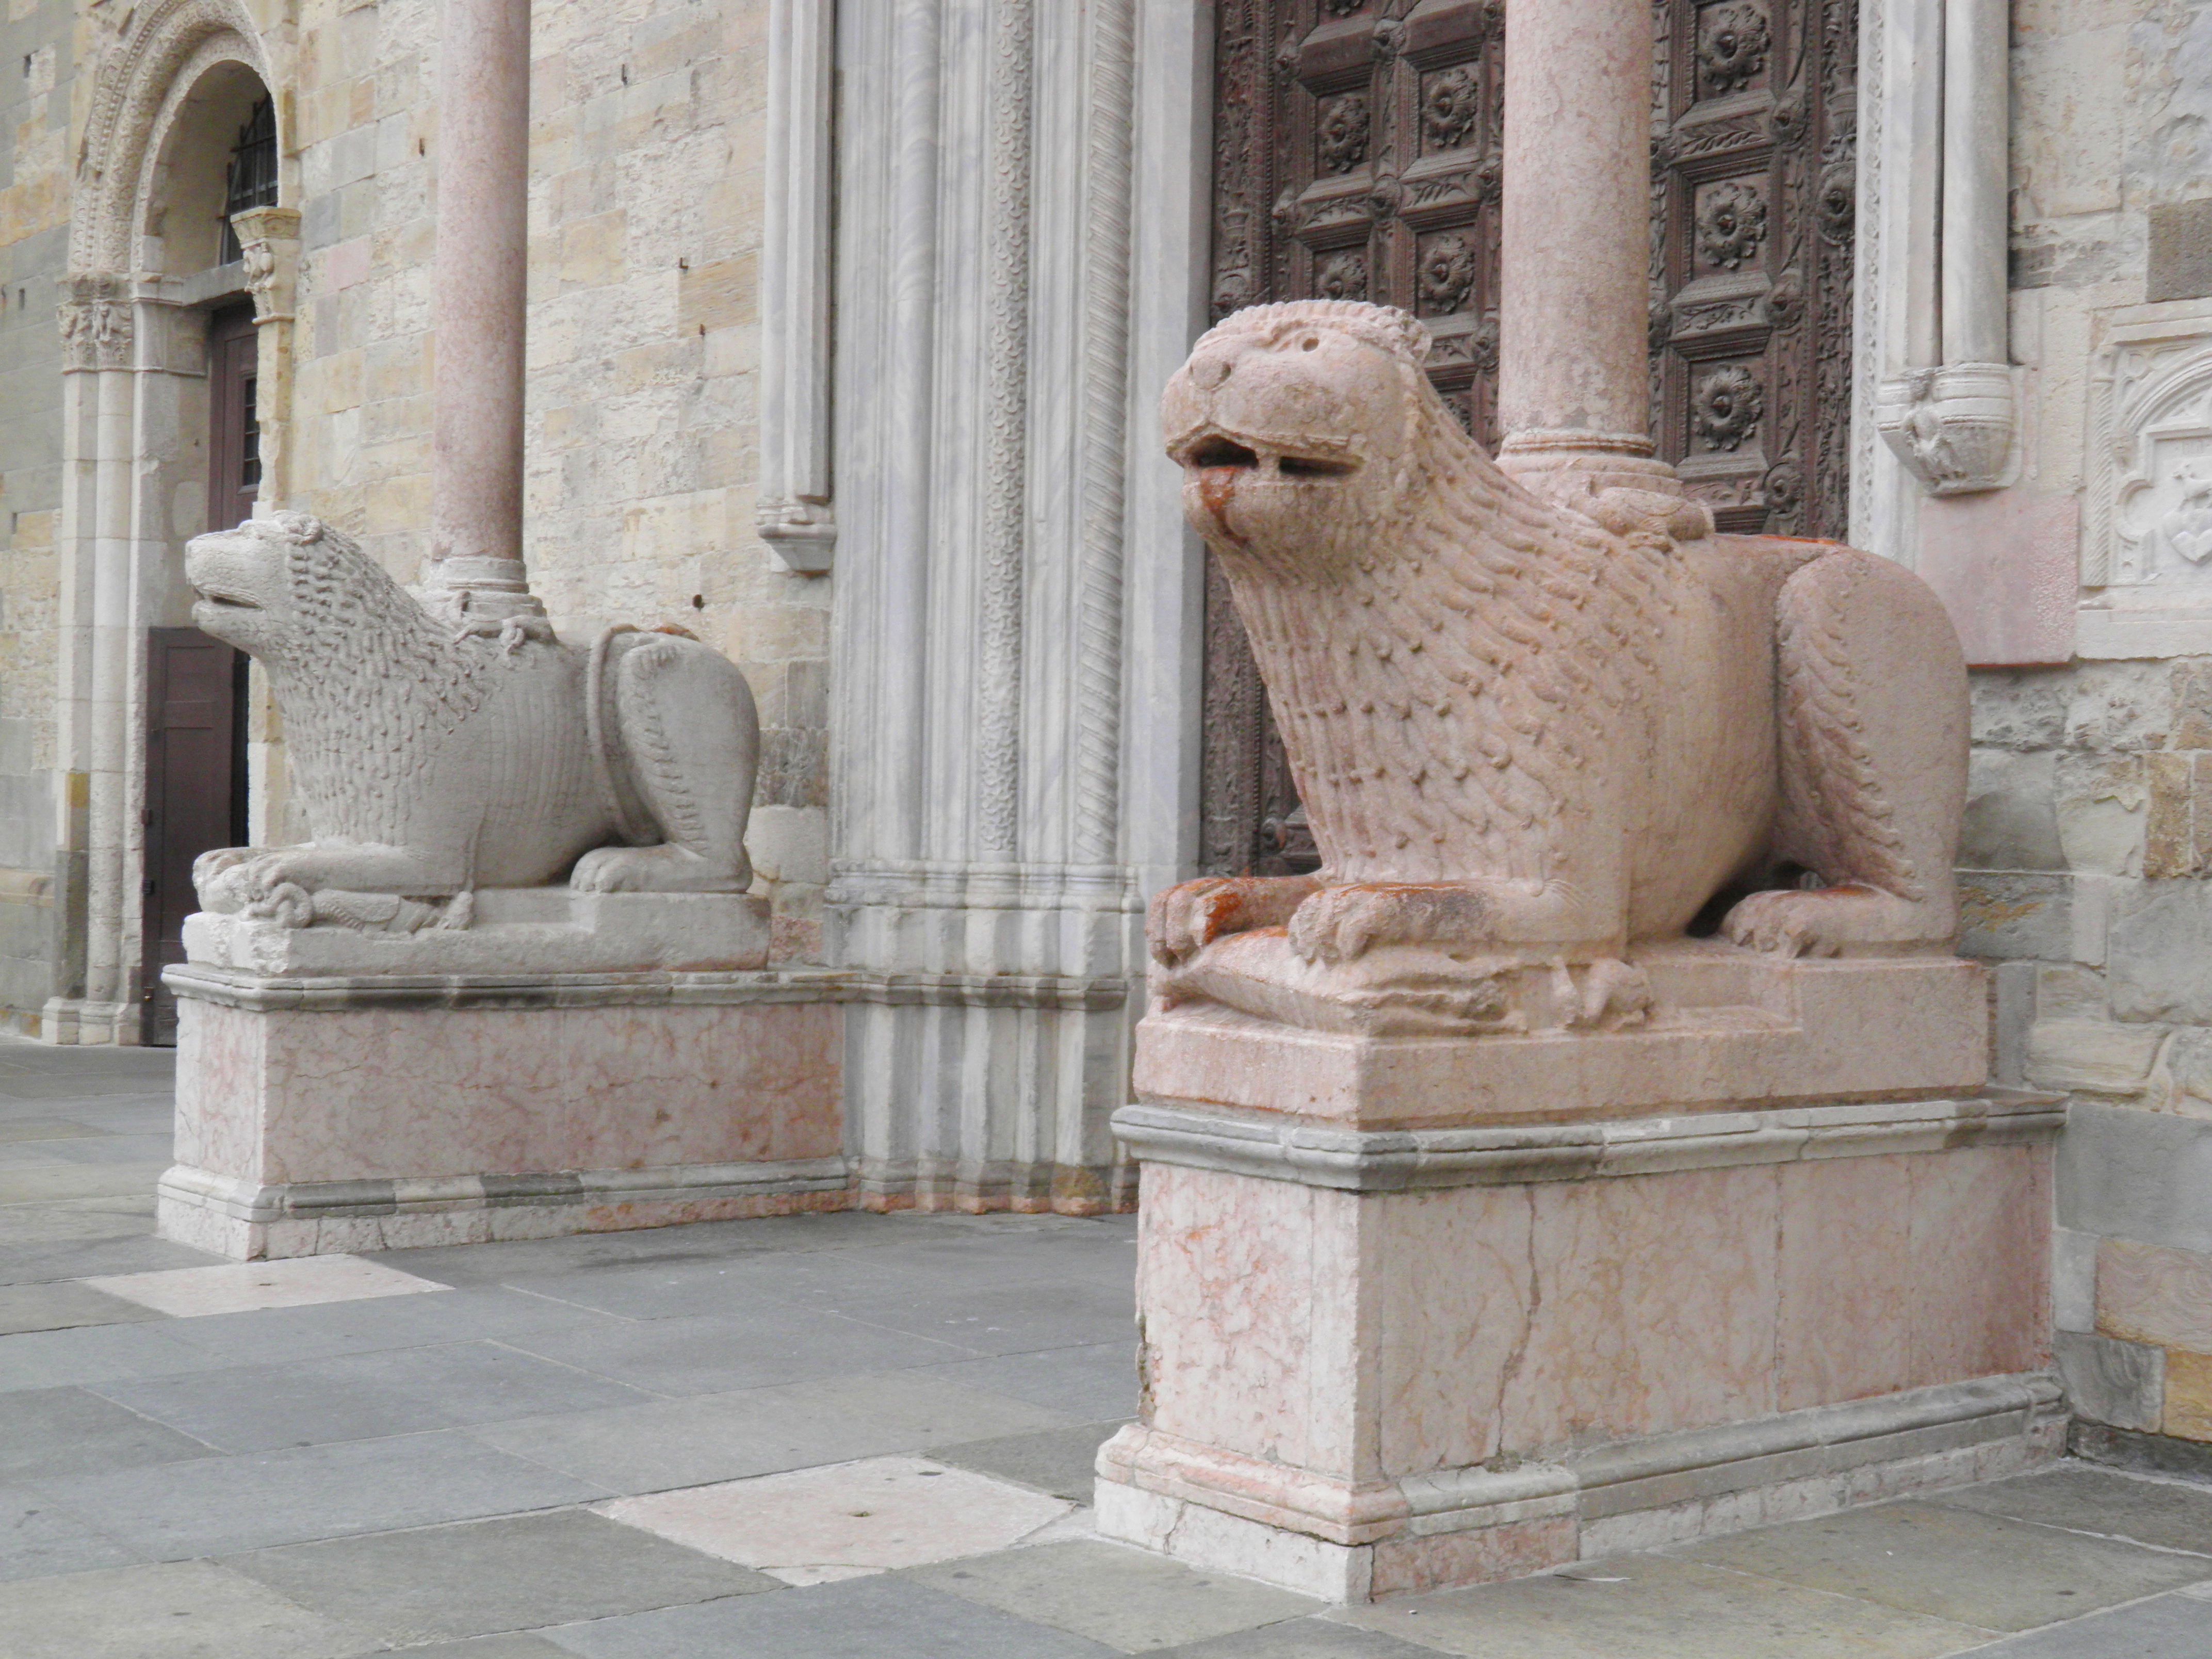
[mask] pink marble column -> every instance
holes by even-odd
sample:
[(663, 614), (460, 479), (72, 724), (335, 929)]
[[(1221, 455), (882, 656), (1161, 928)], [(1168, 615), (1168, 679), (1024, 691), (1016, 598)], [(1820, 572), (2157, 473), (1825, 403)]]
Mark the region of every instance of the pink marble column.
[(488, 619), (543, 610), (529, 593), (521, 541), (522, 513), (530, 39), (529, 0), (444, 0), (441, 44), (434, 317), (435, 333), (431, 562), (427, 585), (452, 592), (463, 609)]
[(1574, 493), (1614, 484), (1672, 490), (1672, 469), (1651, 459), (1647, 366), (1652, 31), (1646, 0), (1519, 0), (1506, 33), (1499, 383), (1503, 466), (1532, 485), (1560, 471), (1583, 476), (1559, 482)]

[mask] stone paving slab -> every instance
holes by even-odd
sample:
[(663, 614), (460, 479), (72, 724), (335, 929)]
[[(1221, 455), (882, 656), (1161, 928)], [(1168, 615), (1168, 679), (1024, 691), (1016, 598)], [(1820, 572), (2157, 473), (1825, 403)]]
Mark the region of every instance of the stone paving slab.
[(587, 1512), (565, 1510), (287, 1547), (228, 1558), (222, 1565), (337, 1623), (376, 1632), (383, 1644), (398, 1646), (587, 1620), (779, 1589), (777, 1580)]
[(2212, 1603), (2182, 1594), (2168, 1594), (2056, 1626), (2011, 1637), (1974, 1650), (1974, 1659), (2196, 1659), (2196, 1656), (2212, 1655)]
[(1054, 1428), (935, 1448), (928, 1454), (938, 1461), (1013, 1480), (1080, 1504), (1090, 1504), (1095, 1491), (1095, 1466), (1098, 1449), (1128, 1419), (1111, 1419), (1066, 1428)]
[(212, 1456), (217, 1447), (85, 1389), (64, 1388), (0, 1395), (0, 1481), (13, 1482), (106, 1472)]
[(587, 1659), (1098, 1659), (1119, 1651), (1107, 1645), (1043, 1626), (892, 1574), (556, 1628), (543, 1633), (559, 1646)]
[(347, 1659), (374, 1650), (375, 1632), (319, 1617), (258, 1583), (204, 1560), (118, 1568), (0, 1585), (0, 1651), (9, 1659)]
[(1205, 1573), (1141, 1551), (1104, 1541), (1068, 1541), (913, 1569), (904, 1577), (1030, 1620), (1091, 1639), (1124, 1653), (1145, 1653), (1288, 1620), (1320, 1610), (1322, 1604), (1311, 1598), (1223, 1575)]
[(1678, 1556), (1997, 1632), (2023, 1631), (2212, 1577), (2212, 1558), (2154, 1551), (2136, 1545), (1979, 1514), (1953, 1504), (1905, 1501), (1715, 1539), (1669, 1552)]
[(2089, 1466), (2075, 1466), (2001, 1480), (1944, 1495), (1934, 1500), (1942, 1504), (2031, 1523), (2114, 1537), (2161, 1549), (2182, 1550), (2212, 1558), (2212, 1486), (2132, 1476)]
[(1697, 1561), (1638, 1554), (1590, 1564), (1587, 1577), (1547, 1577), (1402, 1599), (1329, 1614), (1333, 1620), (1472, 1659), (1934, 1659), (1988, 1642), (1998, 1632)]
[(25, 1285), (0, 1286), (0, 1335), (92, 1325), (132, 1322), (160, 1316), (155, 1310), (82, 1282), (64, 1280)]
[(169, 1560), (229, 1554), (276, 1545), (566, 1505), (611, 1495), (604, 1489), (447, 1432), (198, 1460), (113, 1473), (23, 1483), (64, 1511), (149, 1559)]
[(470, 1431), (477, 1440), (623, 1492), (652, 1492), (927, 1448), (939, 1443), (1066, 1425), (1070, 1416), (951, 1382), (926, 1370), (854, 1376), (516, 1421)]

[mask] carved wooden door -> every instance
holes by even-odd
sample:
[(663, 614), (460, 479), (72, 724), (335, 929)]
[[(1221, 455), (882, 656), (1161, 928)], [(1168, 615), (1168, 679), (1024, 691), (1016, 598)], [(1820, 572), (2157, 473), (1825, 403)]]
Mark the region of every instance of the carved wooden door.
[[(1658, 0), (1655, 9), (1652, 311), (1654, 430), (1660, 450), (1728, 530), (1841, 535), (1847, 487), (1852, 149), (1857, 0)], [(1213, 313), (1301, 296), (1371, 300), (1414, 312), (1434, 333), (1431, 377), (1477, 440), (1494, 447), (1503, 48), (1507, 0), (1220, 0), (1217, 14)], [(1285, 874), (1318, 863), (1240, 623), (1210, 559), (1206, 590), (1201, 868)]]

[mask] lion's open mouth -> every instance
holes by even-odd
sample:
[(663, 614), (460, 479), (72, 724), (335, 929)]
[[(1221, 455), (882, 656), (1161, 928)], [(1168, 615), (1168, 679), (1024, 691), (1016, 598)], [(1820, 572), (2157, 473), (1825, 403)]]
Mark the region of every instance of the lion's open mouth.
[(198, 596), (201, 601), (214, 606), (249, 611), (259, 611), (264, 608), (256, 602), (228, 594), (202, 591)]
[(1214, 434), (1198, 441), (1185, 452), (1182, 463), (1188, 467), (1203, 471), (1225, 469), (1272, 471), (1286, 477), (1322, 477), (1346, 476), (1358, 470), (1358, 460), (1349, 457), (1261, 451), (1224, 434)]

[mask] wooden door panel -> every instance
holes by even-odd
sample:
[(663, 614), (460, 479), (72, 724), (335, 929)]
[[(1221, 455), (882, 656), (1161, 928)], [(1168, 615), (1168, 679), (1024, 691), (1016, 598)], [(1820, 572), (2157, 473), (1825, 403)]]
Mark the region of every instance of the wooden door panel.
[(174, 1001), (159, 981), (160, 968), (185, 960), (181, 932), (184, 919), (198, 907), (191, 877), (193, 860), (204, 850), (243, 843), (245, 837), (237, 763), (240, 655), (234, 648), (191, 628), (149, 629), (143, 937), (144, 940), (144, 1042), (165, 1047), (175, 1041)]

